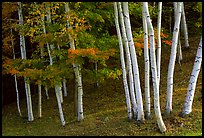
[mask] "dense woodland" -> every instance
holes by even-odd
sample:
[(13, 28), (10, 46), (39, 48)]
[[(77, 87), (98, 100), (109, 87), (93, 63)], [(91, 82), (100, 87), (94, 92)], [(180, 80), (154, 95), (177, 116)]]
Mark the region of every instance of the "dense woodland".
[[(192, 106), (198, 78), (201, 69), (202, 57), (202, 2), (90, 2), (2, 2), (2, 83), (3, 87), (2, 96), (2, 107), (6, 109), (6, 105), (12, 102), (16, 103), (17, 111), (20, 117), (25, 117), (28, 122), (34, 122), (37, 118), (44, 119), (43, 108), (47, 103), (43, 101), (42, 97), (46, 97), (46, 100), (55, 100), (58, 110), (58, 116), (61, 123), (62, 127), (68, 126), (64, 112), (66, 99), (70, 96), (70, 86), (72, 84), (74, 105), (74, 110), (69, 112), (74, 112), (78, 122), (86, 119), (84, 98), (87, 94), (85, 86), (92, 85), (99, 90), (108, 80), (115, 84), (115, 88), (119, 87), (116, 82), (121, 81), (123, 96), (125, 100), (126, 116), (129, 121), (133, 120), (138, 124), (145, 124), (145, 120), (151, 120), (152, 116), (155, 116), (155, 124), (161, 133), (165, 133), (168, 129), (163, 120), (163, 116), (170, 116), (173, 111), (174, 94), (176, 85), (174, 82), (175, 78), (174, 73), (178, 65), (181, 71), (184, 59), (183, 52), (187, 52), (192, 53), (192, 46), (189, 42), (191, 38), (197, 38), (196, 47), (197, 51), (191, 61), (193, 65), (189, 67), (192, 72), (188, 77), (188, 87), (184, 97), (182, 97), (184, 102), (179, 106), (183, 109), (180, 114), (184, 118), (193, 112)], [(160, 90), (165, 87), (165, 105), (160, 105), (161, 95)], [(26, 99), (26, 113), (22, 113), (21, 101)], [(164, 59), (167, 67), (164, 77), (161, 70), (163, 65)], [(33, 103), (37, 104), (37, 113), (33, 111)], [(166, 48), (169, 49), (168, 53), (161, 52)], [(32, 98), (35, 94), (37, 97), (35, 103)], [(165, 53), (169, 55), (168, 59), (164, 57)], [(163, 78), (166, 78), (165, 85)], [(55, 97), (54, 99), (49, 96)]]

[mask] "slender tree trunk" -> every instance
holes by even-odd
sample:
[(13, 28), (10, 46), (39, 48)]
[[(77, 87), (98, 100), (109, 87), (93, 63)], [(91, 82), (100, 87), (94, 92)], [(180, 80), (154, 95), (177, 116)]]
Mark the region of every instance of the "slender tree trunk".
[(182, 54), (181, 43), (180, 38), (180, 34), (179, 32), (178, 39), (178, 62), (181, 67), (181, 62), (183, 58), (182, 59)]
[(185, 15), (184, 7), (184, 3), (182, 1), (182, 17), (181, 15), (182, 19), (181, 18), (182, 23), (181, 21), (183, 28), (184, 32), (185, 46), (187, 49), (189, 47), (188, 38), (188, 32), (186, 20)]
[[(51, 66), (53, 63), (53, 61), (51, 53), (50, 47), (48, 43), (46, 43), (49, 57), (50, 63)], [(44, 34), (46, 34), (46, 32), (44, 20), (45, 20), (44, 17), (42, 17), (43, 27)]]
[(148, 36), (147, 21), (146, 21), (144, 8), (142, 8), (142, 17), (143, 23), (144, 39), (144, 53), (145, 69), (145, 104), (146, 110), (145, 115), (147, 119), (150, 118), (151, 113), (150, 108), (151, 107), (150, 102), (150, 87), (149, 83), (150, 83), (149, 79), (150, 75), (149, 77), (150, 69), (149, 56), (148, 41)]
[(122, 9), (121, 2), (118, 2), (119, 12), (120, 21), (122, 33), (125, 46), (126, 57), (127, 65), (127, 69), (128, 73), (129, 81), (130, 94), (133, 107), (134, 118), (137, 118), (137, 105), (135, 93), (134, 84), (132, 69), (132, 63), (130, 55), (130, 51), (128, 42), (126, 33), (125, 24), (124, 20), (123, 15)]
[[(30, 87), (29, 78), (25, 77), (24, 78), (25, 83), (26, 97), (27, 101), (28, 117), (28, 121), (33, 121), (34, 119), (32, 109), (32, 105), (31, 96)], [(20, 43), (21, 57), (22, 59), (26, 59), (26, 54), (25, 41), (25, 37), (21, 35), (20, 36)], [(23, 25), (23, 20), (22, 7), (21, 2), (18, 2), (18, 7), (19, 23), (21, 25)]]
[[(178, 58), (177, 59), (178, 59), (178, 63), (179, 63), (179, 65), (181, 66), (181, 60), (182, 60), (182, 49), (181, 50), (180, 31), (181, 29), (179, 30), (179, 33), (178, 33), (178, 47), (177, 47), (177, 50), (178, 50)], [(175, 19), (175, 22), (177, 17), (176, 16), (177, 16), (177, 8), (178, 8), (178, 5), (177, 2), (173, 2), (173, 5), (174, 5), (174, 19)], [(182, 17), (182, 14), (181, 14), (181, 17)], [(183, 24), (180, 24), (180, 26)], [(182, 20), (181, 20), (182, 21)], [(181, 28), (181, 27), (180, 27)]]
[[(181, 43), (180, 36), (180, 32), (179, 30), (178, 39), (178, 48), (177, 46), (178, 54), (178, 59), (177, 57), (179, 65), (181, 66), (182, 54)], [(172, 3), (174, 4), (174, 17), (176, 21), (177, 11), (178, 6), (177, 2)], [(180, 23), (180, 28), (181, 28), (182, 23), (181, 25)], [(181, 16), (182, 18), (182, 13)], [(182, 22), (182, 19), (181, 20)], [(182, 29), (180, 29), (180, 30), (181, 30)]]
[(172, 42), (171, 51), (170, 60), (168, 69), (167, 84), (167, 94), (166, 101), (167, 99), (166, 104), (166, 113), (169, 114), (172, 110), (172, 103), (173, 87), (173, 76), (175, 64), (177, 46), (178, 42), (178, 35), (180, 27), (181, 11), (181, 4), (182, 3), (178, 2), (177, 14), (174, 27), (173, 38)]
[(98, 77), (97, 76), (98, 68), (98, 64), (99, 63), (95, 62), (95, 66), (96, 76), (96, 87), (99, 87)]
[[(172, 22), (172, 20), (171, 11), (169, 14), (169, 31), (171, 36), (172, 32), (172, 24), (171, 26)], [(172, 11), (171, 8), (170, 10)]]
[[(73, 63), (73, 67), (77, 82), (78, 98), (78, 121), (80, 121), (84, 119), (83, 112), (83, 101), (82, 103), (83, 91), (82, 83), (81, 68), (79, 64), (77, 64)], [(71, 35), (69, 35), (70, 43), (70, 47), (75, 50), (74, 40)], [(66, 2), (65, 7), (65, 11), (68, 12), (70, 11), (69, 7), (68, 2)], [(72, 27), (69, 24), (68, 19), (67, 21), (67, 26), (70, 27)]]
[[(62, 104), (62, 100), (59, 93), (60, 93), (60, 89), (58, 84), (55, 85), (55, 90), (58, 106), (59, 112), (62, 125), (63, 126), (65, 126), (65, 122), (63, 112), (61, 102)], [(48, 52), (50, 61), (50, 64), (52, 67), (53, 63), (53, 58), (52, 57), (50, 47), (49, 49), (49, 44), (47, 43)], [(42, 18), (43, 24), (43, 28), (45, 35), (46, 33), (45, 25), (44, 21), (44, 17)], [(52, 19), (49, 18), (49, 14), (48, 13), (47, 18), (48, 21)], [(46, 8), (48, 8), (47, 6)]]
[(59, 94), (59, 86), (57, 83), (55, 86), (55, 92), (57, 100), (59, 112), (60, 113), (60, 117), (62, 125), (62, 126), (66, 126), (65, 125), (66, 121), (65, 123), (63, 112), (62, 107), (60, 100), (61, 102)]
[(159, 128), (162, 133), (166, 131), (166, 128), (161, 115), (159, 99), (159, 93), (157, 76), (157, 72), (156, 68), (157, 69), (155, 53), (155, 47), (154, 34), (154, 30), (151, 22), (148, 8), (148, 4), (147, 2), (143, 2), (143, 6), (146, 16), (147, 24), (149, 29), (150, 39), (150, 51), (151, 65), (152, 77), (154, 92), (154, 108), (157, 121), (157, 123), (159, 127)]
[(188, 89), (187, 93), (186, 98), (182, 112), (182, 115), (185, 116), (191, 113), (192, 111), (192, 107), (194, 95), (195, 93), (196, 85), (199, 73), (201, 68), (202, 58), (202, 35), (200, 41), (198, 48), (193, 68), (190, 78), (189, 85), (188, 84)]
[(58, 86), (59, 92), (58, 90), (59, 94), (61, 103), (63, 103), (63, 99), (62, 88), (59, 84)]
[(38, 84), (38, 91), (39, 95), (38, 99), (39, 97), (38, 108), (39, 118), (43, 117), (42, 116), (42, 102), (41, 89), (41, 84)]
[(115, 22), (117, 34), (119, 43), (120, 55), (121, 64), (122, 68), (123, 82), (125, 92), (126, 100), (127, 108), (128, 116), (129, 120), (132, 119), (131, 103), (130, 101), (129, 90), (127, 81), (126, 70), (124, 56), (123, 45), (121, 35), (119, 24), (118, 17), (118, 13), (117, 4), (118, 3), (114, 2), (114, 8)]
[(48, 89), (46, 85), (45, 87), (45, 91), (47, 99), (49, 99)]
[[(64, 96), (67, 96), (67, 92), (66, 81), (65, 77), (63, 77), (63, 83), (62, 81), (63, 84)], [(62, 90), (61, 92), (61, 97), (63, 103), (63, 99)], [(61, 46), (57, 45), (58, 50), (60, 51), (60, 47)], [(62, 89), (61, 86), (60, 89)]]
[(157, 33), (158, 37), (157, 35), (158, 40), (157, 55), (157, 76), (158, 86), (158, 90), (159, 92), (160, 80), (160, 73), (161, 59), (161, 35), (160, 37), (161, 29), (161, 23), (162, 9), (162, 2), (159, 2), (158, 5), (158, 20), (157, 24), (158, 22), (157, 26), (157, 30), (158, 32)]
[(63, 80), (63, 84), (64, 96), (67, 97), (67, 90), (66, 83), (67, 81), (64, 76)]
[(133, 71), (134, 81), (136, 92), (137, 105), (138, 116), (137, 121), (142, 122), (144, 121), (143, 103), (142, 98), (141, 89), (140, 85), (139, 72), (137, 60), (135, 49), (135, 48), (132, 35), (131, 26), (130, 22), (128, 6), (128, 2), (123, 2), (123, 6), (125, 22), (127, 35), (128, 41), (130, 48), (131, 60), (132, 58)]
[[(16, 74), (14, 75), (15, 83), (16, 92), (17, 104), (17, 108), (20, 116), (22, 117), (21, 111), (20, 108), (19, 97), (18, 86), (17, 82), (17, 78)], [(12, 27), (11, 29), (11, 33), (12, 37), (11, 42), (13, 53), (13, 58), (15, 61), (15, 54), (14, 45), (13, 36)]]

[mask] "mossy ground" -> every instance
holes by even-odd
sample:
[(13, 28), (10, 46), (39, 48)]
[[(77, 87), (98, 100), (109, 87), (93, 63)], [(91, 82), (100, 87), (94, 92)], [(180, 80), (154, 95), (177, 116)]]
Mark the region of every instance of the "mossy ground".
[[(64, 97), (63, 109), (66, 122), (66, 126), (62, 128), (60, 120), (58, 109), (54, 92), (49, 93), (51, 99), (47, 100), (45, 95), (43, 92), (42, 107), (42, 118), (38, 118), (38, 113), (37, 109), (38, 95), (36, 94), (32, 95), (33, 111), (35, 120), (32, 122), (27, 122), (27, 112), (25, 99), (21, 100), (20, 102), (23, 118), (19, 116), (15, 102), (4, 107), (2, 111), (2, 136), (41, 136), (39, 135), (47, 136), (55, 136), (59, 135), (70, 136), (78, 135), (95, 136), (125, 136), (129, 135), (142, 136), (178, 136), (189, 135), (193, 136), (202, 135), (202, 69), (201, 69), (197, 83), (194, 99), (192, 113), (187, 117), (183, 118), (179, 115), (183, 107), (186, 95), (191, 72), (193, 67), (195, 56), (200, 38), (191, 38), (189, 41), (190, 46), (189, 50), (183, 49), (183, 59), (181, 68), (176, 62), (174, 73), (173, 111), (170, 116), (162, 116), (167, 129), (166, 133), (162, 134), (160, 133), (155, 119), (153, 107), (153, 92), (151, 87), (151, 104), (152, 118), (139, 125), (134, 120), (128, 121), (127, 115), (125, 97), (122, 80), (107, 80), (97, 88), (89, 84), (84, 84), (84, 94), (83, 98), (84, 108), (84, 120), (78, 123), (74, 109), (74, 89), (73, 82), (69, 81), (68, 90), (68, 97)], [(166, 83), (168, 66), (170, 54), (170, 47), (162, 47), (161, 79), (160, 86), (160, 98), (161, 112), (164, 113), (166, 97)], [(143, 57), (138, 57), (138, 63), (140, 67), (140, 76), (143, 95), (144, 93), (144, 68)], [(143, 96), (143, 102), (144, 100), (144, 94)]]

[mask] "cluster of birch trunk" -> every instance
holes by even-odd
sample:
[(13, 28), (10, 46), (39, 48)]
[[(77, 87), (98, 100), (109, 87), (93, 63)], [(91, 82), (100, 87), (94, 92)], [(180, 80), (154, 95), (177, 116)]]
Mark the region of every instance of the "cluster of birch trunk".
[[(75, 74), (77, 91), (76, 90), (77, 96), (77, 108), (78, 106), (77, 113), (78, 121), (80, 121), (85, 118), (83, 116), (83, 111), (82, 96), (83, 94), (82, 83), (81, 68), (79, 64), (77, 64), (73, 63), (73, 69)], [(61, 84), (63, 85), (63, 89), (64, 95), (66, 98), (67, 94), (66, 80), (64, 76), (63, 81), (64, 82), (59, 82), (55, 84), (55, 92), (59, 111), (60, 119), (63, 127), (64, 125), (65, 127), (65, 121), (63, 113), (62, 105), (63, 101), (63, 97)], [(31, 94), (30, 87), (29, 78), (25, 77), (24, 76), (25, 85), (26, 97), (27, 105), (28, 117), (28, 121), (32, 121), (34, 120), (32, 106)], [(45, 8), (47, 9), (47, 14), (43, 16), (42, 16), (41, 20), (43, 25), (43, 33), (46, 34), (46, 27), (45, 20), (49, 22), (47, 25), (51, 24), (51, 14), (49, 9), (51, 5), (45, 4)], [(42, 89), (41, 82), (39, 82), (38, 87), (38, 93), (39, 97), (38, 106), (38, 118), (42, 117)], [(26, 53), (25, 36), (21, 35), (20, 36), (20, 42), (21, 58), (26, 60)], [(56, 46), (47, 42), (46, 44), (49, 57), (49, 61), (51, 66), (55, 63), (55, 59), (52, 54), (52, 51)], [(18, 2), (18, 6), (19, 24), (23, 26), (23, 17), (22, 10), (23, 12), (22, 4), (21, 2)], [(17, 80), (16, 75), (14, 75), (15, 81), (16, 90), (17, 98), (17, 105), (20, 116), (22, 116), (20, 108), (19, 99), (18, 89), (17, 84)], [(69, 35), (70, 43), (70, 48), (75, 49), (74, 39), (73, 39), (71, 35)], [(68, 2), (66, 2), (65, 7), (65, 12), (67, 12), (68, 13), (70, 9), (69, 8)], [(45, 85), (45, 90), (47, 98), (49, 100), (48, 89)], [(15, 60), (15, 55), (13, 41), (12, 39), (13, 57)], [(43, 58), (43, 48), (41, 48), (41, 58)], [(72, 27), (67, 20), (67, 27)], [(57, 46), (58, 50), (60, 50), (60, 48), (58, 44)], [(37, 3), (34, 3), (36, 7), (37, 7)], [(11, 35), (12, 33), (12, 28), (11, 30)]]
[[(142, 17), (144, 37), (144, 52), (145, 70), (144, 68), (145, 76), (145, 114), (143, 107), (142, 91), (141, 90), (139, 72), (136, 52), (133, 39), (130, 18), (128, 6), (128, 2), (114, 2), (114, 16), (118, 39), (120, 52), (120, 56), (122, 71), (122, 75), (126, 100), (128, 118), (137, 120), (137, 122), (142, 122), (151, 117), (150, 88), (150, 73), (151, 71), (154, 95), (154, 110), (158, 126), (161, 132), (166, 132), (166, 127), (163, 121), (161, 114), (159, 94), (160, 77), (161, 55), (161, 49), (162, 47), (160, 34), (161, 30), (162, 12), (162, 2), (158, 2), (158, 18), (157, 25), (158, 37), (157, 49), (155, 49), (155, 40), (154, 31), (148, 7), (148, 2), (141, 2), (142, 10)], [(179, 51), (178, 60), (180, 64), (182, 57), (181, 44), (179, 35), (180, 31), (180, 22), (182, 22), (183, 32), (184, 30), (185, 47), (189, 47), (188, 38), (187, 26), (185, 18), (184, 6), (183, 2), (173, 2), (174, 6), (174, 12), (175, 22), (173, 32), (171, 51), (168, 70), (167, 81), (166, 114), (170, 114), (172, 110), (173, 82), (173, 76), (177, 50)], [(188, 90), (182, 113), (184, 116), (192, 112), (192, 106), (196, 83), (201, 66), (202, 58), (202, 37), (201, 37), (195, 61), (189, 83)], [(81, 67), (78, 63), (73, 63), (73, 67), (77, 91), (77, 113), (78, 121), (84, 120), (83, 109), (83, 100), (82, 102), (83, 93)], [(55, 84), (55, 92), (62, 126), (65, 126), (65, 121), (62, 106), (63, 101), (62, 86), (63, 87), (64, 96), (67, 96), (66, 80), (64, 77), (63, 81)], [(30, 85), (29, 78), (24, 76), (28, 116), (28, 121), (33, 121), (34, 119), (33, 115)], [(46, 25), (52, 24), (49, 8), (50, 5), (44, 5), (48, 11), (41, 19), (43, 24), (43, 33), (46, 34)], [(52, 54), (52, 50), (60, 47), (50, 43), (46, 43), (50, 65), (55, 64), (55, 59)], [(26, 60), (26, 52), (25, 37), (20, 34), (20, 42), (21, 58)], [(42, 117), (42, 84), (40, 82), (38, 86), (39, 98), (38, 111), (38, 116)], [(18, 8), (19, 24), (23, 25), (22, 3), (18, 1)], [(14, 75), (17, 98), (17, 105), (20, 116), (22, 116), (20, 108), (16, 75)], [(76, 49), (73, 36), (69, 35), (69, 48)], [(68, 2), (67, 1), (64, 8), (66, 13), (70, 11)], [(45, 89), (47, 98), (49, 100), (48, 89), (45, 85)], [(13, 58), (15, 59), (14, 45), (12, 40)], [(67, 19), (67, 27), (72, 29), (72, 27)], [(148, 37), (150, 41), (150, 51), (148, 48)], [(41, 49), (41, 58), (43, 58), (43, 49)], [(50, 23), (45, 24), (45, 20)], [(157, 53), (154, 51), (157, 50)], [(12, 35), (12, 28), (11, 33)]]
[[(122, 75), (124, 87), (127, 107), (128, 118), (132, 119), (133, 115), (137, 121), (144, 121), (143, 103), (142, 99), (138, 68), (137, 58), (136, 56), (132, 34), (129, 13), (128, 6), (128, 2), (114, 2), (114, 8), (115, 22), (119, 44), (121, 65), (122, 69), (123, 77)], [(142, 15), (144, 38), (144, 43), (145, 79), (145, 86), (144, 90), (145, 96), (145, 118), (149, 119), (151, 115), (150, 108), (150, 84), (149, 80), (150, 74), (150, 68), (151, 68), (153, 88), (154, 94), (154, 109), (157, 122), (159, 128), (161, 132), (166, 132), (166, 127), (162, 118), (161, 113), (159, 98), (160, 73), (161, 59), (161, 49), (162, 47), (160, 34), (161, 30), (162, 12), (162, 2), (158, 2), (158, 9), (157, 32), (158, 36), (157, 37), (158, 42), (157, 45), (157, 54), (155, 51), (155, 42), (154, 29), (152, 24), (148, 7), (148, 2), (142, 2)], [(187, 26), (185, 18), (184, 6), (183, 2), (173, 2), (174, 8), (174, 13), (175, 21), (173, 33), (171, 51), (168, 70), (167, 83), (166, 112), (167, 116), (172, 110), (173, 83), (173, 76), (176, 58), (176, 54), (178, 49), (178, 61), (181, 66), (182, 55), (180, 37), (180, 22), (182, 22), (183, 29), (185, 42), (185, 47), (188, 48), (189, 47)], [(182, 113), (184, 117), (184, 115), (189, 114), (192, 110), (192, 106), (196, 83), (200, 69), (201, 64), (202, 60), (202, 38), (201, 38), (198, 49), (192, 73), (190, 78), (187, 95)], [(150, 51), (148, 48), (148, 37), (150, 41)], [(125, 46), (125, 51), (123, 49)]]

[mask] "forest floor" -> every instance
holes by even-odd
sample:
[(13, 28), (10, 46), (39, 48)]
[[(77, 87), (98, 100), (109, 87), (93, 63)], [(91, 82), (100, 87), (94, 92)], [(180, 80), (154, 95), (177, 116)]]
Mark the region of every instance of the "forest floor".
[[(32, 95), (33, 111), (35, 120), (32, 122), (27, 122), (27, 111), (25, 98), (20, 101), (23, 118), (19, 116), (15, 102), (5, 106), (2, 109), (2, 135), (5, 136), (60, 136), (75, 136), (79, 135), (88, 136), (178, 136), (188, 135), (195, 136), (202, 135), (202, 69), (201, 69), (197, 83), (196, 88), (193, 105), (193, 112), (187, 117), (183, 118), (179, 115), (183, 107), (186, 95), (191, 72), (192, 70), (198, 45), (200, 38), (190, 38), (189, 41), (190, 46), (189, 50), (183, 49), (183, 59), (181, 67), (176, 63), (174, 74), (173, 110), (170, 116), (162, 116), (167, 129), (166, 133), (162, 134), (159, 131), (153, 108), (153, 96), (152, 83), (151, 86), (151, 110), (152, 118), (139, 125), (137, 124), (135, 120), (128, 121), (127, 114), (124, 90), (123, 88), (122, 79), (118, 80), (107, 80), (103, 83), (100, 83), (100, 88), (95, 88), (93, 85), (84, 83), (84, 92), (83, 96), (84, 110), (84, 120), (78, 123), (76, 115), (74, 112), (74, 85), (70, 79), (68, 87), (68, 96), (64, 97), (63, 110), (66, 123), (65, 127), (61, 126), (56, 98), (54, 92), (49, 93), (51, 99), (46, 100), (46, 95), (42, 93), (42, 118), (38, 118), (38, 95), (36, 94)], [(161, 79), (160, 86), (160, 102), (162, 115), (164, 113), (166, 98), (166, 87), (167, 73), (170, 54), (170, 47), (162, 47)], [(143, 56), (138, 57), (138, 61), (140, 72), (140, 77), (143, 96), (143, 102), (144, 100), (144, 65)]]

